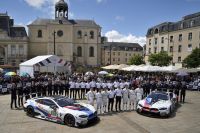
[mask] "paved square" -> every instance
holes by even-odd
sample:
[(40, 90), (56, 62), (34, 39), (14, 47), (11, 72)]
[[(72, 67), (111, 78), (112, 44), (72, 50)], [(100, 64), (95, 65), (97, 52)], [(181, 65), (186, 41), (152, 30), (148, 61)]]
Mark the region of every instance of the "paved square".
[(149, 117), (140, 115), (135, 112), (125, 112), (119, 113), (107, 114), (103, 116), (100, 116), (100, 120), (98, 123), (89, 126), (85, 128), (71, 128), (64, 125), (59, 124), (38, 119), (28, 117), (23, 110), (10, 110), (10, 95), (0, 95), (0, 133), (67, 133), (78, 133), (76, 132), (85, 133), (107, 133), (105, 132), (114, 133), (161, 133), (200, 133), (200, 92), (187, 92), (186, 99), (186, 104), (180, 104), (180, 106), (172, 117), (168, 118), (161, 118)]

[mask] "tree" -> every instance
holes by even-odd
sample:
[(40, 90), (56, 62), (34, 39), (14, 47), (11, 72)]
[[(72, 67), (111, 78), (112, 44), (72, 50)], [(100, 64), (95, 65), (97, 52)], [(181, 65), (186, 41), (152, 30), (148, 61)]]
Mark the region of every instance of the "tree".
[(200, 48), (197, 48), (193, 50), (191, 54), (186, 57), (183, 61), (183, 65), (186, 67), (191, 68), (195, 68), (200, 66)]
[(138, 65), (145, 64), (144, 60), (143, 62), (143, 57), (139, 55), (135, 55), (129, 59), (129, 63), (127, 64), (132, 65)]
[(149, 62), (152, 64), (150, 65), (157, 66), (168, 66), (170, 63), (172, 59), (172, 57), (168, 55), (166, 51), (162, 51), (159, 53), (155, 54), (151, 54), (149, 57)]

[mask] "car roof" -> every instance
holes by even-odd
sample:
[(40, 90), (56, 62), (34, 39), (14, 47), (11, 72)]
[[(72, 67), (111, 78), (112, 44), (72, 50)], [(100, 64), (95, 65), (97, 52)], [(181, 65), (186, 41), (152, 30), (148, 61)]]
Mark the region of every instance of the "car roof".
[(158, 91), (155, 91), (151, 93), (158, 94), (162, 94), (167, 95), (171, 92)]
[(50, 97), (44, 96), (34, 98), (35, 100), (40, 99), (51, 99), (51, 100), (63, 98), (69, 98), (64, 96), (60, 96), (54, 95), (56, 96), (48, 96)]

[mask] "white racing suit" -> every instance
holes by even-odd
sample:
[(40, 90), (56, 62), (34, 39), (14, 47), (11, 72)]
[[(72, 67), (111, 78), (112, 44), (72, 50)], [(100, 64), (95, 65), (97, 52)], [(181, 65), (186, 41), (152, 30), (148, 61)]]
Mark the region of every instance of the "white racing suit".
[(100, 111), (100, 115), (102, 111), (103, 99), (102, 94), (99, 92), (97, 92), (96, 95), (96, 99), (97, 109), (97, 113), (99, 109)]
[[(123, 110), (127, 110), (128, 101), (129, 99), (129, 90), (130, 89), (124, 88), (122, 92), (123, 106)], [(124, 108), (124, 106), (125, 106), (125, 107)]]
[(106, 91), (102, 91), (102, 95), (103, 105), (103, 113), (106, 112), (106, 109), (108, 105), (108, 97), (109, 93)]
[(143, 88), (136, 88), (135, 90), (136, 96), (136, 100), (138, 105), (138, 103), (141, 99), (142, 101), (143, 92)]
[(131, 90), (129, 91), (130, 105), (130, 110), (133, 110), (131, 109), (136, 110), (137, 101), (136, 100), (136, 94), (135, 90)]
[(93, 106), (94, 106), (94, 101), (95, 95), (93, 91), (89, 91), (86, 95), (86, 96), (88, 103), (89, 104)]

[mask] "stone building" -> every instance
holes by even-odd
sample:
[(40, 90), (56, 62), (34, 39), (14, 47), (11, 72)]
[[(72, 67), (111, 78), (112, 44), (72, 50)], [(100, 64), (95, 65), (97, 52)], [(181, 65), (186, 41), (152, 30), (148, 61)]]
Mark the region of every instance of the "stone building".
[(55, 19), (43, 19), (39, 18), (34, 21), (28, 26), (29, 32), (29, 59), (39, 55), (55, 54), (64, 60), (68, 61), (72, 61), (76, 64), (94, 66), (100, 65), (101, 60), (100, 56), (101, 52), (100, 53), (101, 47), (101, 27), (92, 20), (75, 20), (69, 19), (68, 14), (68, 7), (67, 3), (63, 0), (59, 0), (55, 6)]
[(134, 56), (135, 55), (139, 55), (143, 56), (143, 47), (142, 47), (137, 43), (130, 43), (114, 42), (104, 42), (106, 43), (102, 44), (102, 51), (101, 49), (102, 57), (102, 65), (117, 64), (127, 64), (129, 62), (130, 58)]
[(146, 37), (146, 46), (145, 61), (148, 62), (148, 58), (150, 54), (155, 53), (157, 53), (161, 51), (167, 51), (168, 55), (172, 56), (173, 58), (172, 64), (181, 64), (184, 59), (190, 54), (191, 54), (192, 50), (196, 48), (200, 48), (200, 12), (197, 13), (191, 14), (183, 17), (181, 21), (175, 22), (165, 22), (148, 29)]
[(11, 19), (10, 16), (9, 17), (7, 13), (0, 13), (0, 65), (4, 65), (7, 64), (11, 65), (15, 67), (18, 67), (18, 65), (26, 60), (27, 60), (27, 53), (28, 39), (26, 31), (24, 27), (14, 25), (14, 19)]

